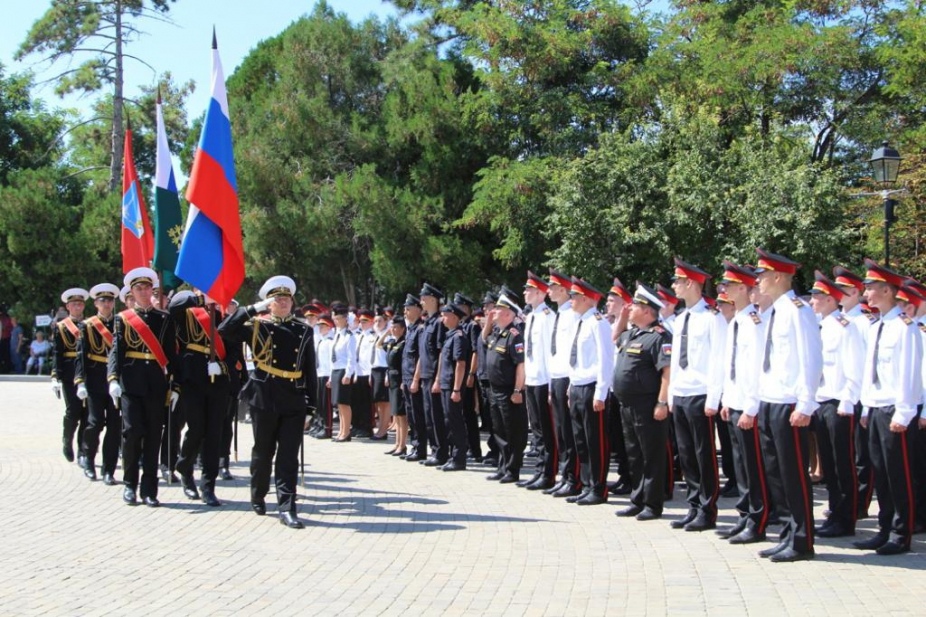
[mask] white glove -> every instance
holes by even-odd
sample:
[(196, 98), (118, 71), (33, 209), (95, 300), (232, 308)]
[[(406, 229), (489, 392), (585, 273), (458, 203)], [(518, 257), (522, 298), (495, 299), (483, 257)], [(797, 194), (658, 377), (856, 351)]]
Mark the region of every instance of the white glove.
[(207, 366), (207, 371), (209, 376), (218, 376), (222, 374), (221, 365), (217, 362), (209, 362)]
[(76, 396), (82, 401), (87, 399), (88, 393), (85, 385), (86, 384), (82, 383), (77, 386), (76, 392)]
[(119, 403), (122, 393), (121, 387), (117, 381), (111, 381), (109, 384), (109, 393), (115, 404)]
[(173, 412), (179, 399), (179, 394), (176, 390), (171, 390), (170, 397), (170, 411)]
[(267, 311), (273, 301), (273, 298), (269, 298), (262, 301), (252, 305), (255, 312), (260, 313)]
[(53, 392), (57, 398), (61, 399), (61, 382), (57, 379), (52, 379), (51, 383)]

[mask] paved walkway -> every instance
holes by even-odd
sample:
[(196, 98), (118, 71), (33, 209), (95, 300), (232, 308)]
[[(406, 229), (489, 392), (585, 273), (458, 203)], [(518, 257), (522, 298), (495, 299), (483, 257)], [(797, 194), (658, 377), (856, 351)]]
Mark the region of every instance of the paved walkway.
[[(921, 614), (926, 600), (926, 548), (920, 535), (911, 554), (888, 559), (852, 550), (844, 540), (818, 542), (816, 561), (775, 565), (756, 556), (757, 547), (732, 547), (709, 533), (697, 534), (671, 530), (667, 521), (683, 513), (679, 499), (671, 503), (665, 520), (642, 523), (612, 515), (626, 500), (613, 498), (608, 505), (582, 508), (519, 488), (484, 481), (484, 467), (448, 474), (386, 456), (383, 442), (338, 444), (306, 438), (306, 486), (300, 493), (304, 531), (286, 529), (272, 516), (258, 517), (250, 512), (246, 477), (250, 438), (243, 430), (235, 482), (220, 482), (217, 492), (226, 505), (216, 511), (186, 500), (178, 486), (160, 488), (161, 509), (124, 506), (120, 488), (90, 482), (60, 454), (61, 405), (46, 382), (0, 381), (0, 573), (0, 614), (7, 615), (253, 615), (396, 615), (400, 613), (462, 615), (774, 614), (852, 615)], [(731, 500), (723, 500), (723, 522), (729, 522)], [(869, 518), (862, 526), (866, 536), (873, 525)]]

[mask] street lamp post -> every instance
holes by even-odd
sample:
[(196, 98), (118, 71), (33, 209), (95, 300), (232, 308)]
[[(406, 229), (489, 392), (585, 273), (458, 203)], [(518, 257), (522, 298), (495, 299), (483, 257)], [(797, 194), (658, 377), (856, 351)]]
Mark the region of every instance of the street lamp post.
[(869, 162), (872, 168), (873, 179), (883, 187), (881, 191), (873, 193), (866, 193), (862, 195), (876, 195), (882, 198), (884, 210), (884, 266), (890, 267), (890, 227), (896, 220), (893, 212), (897, 202), (890, 196), (905, 192), (906, 188), (890, 189), (896, 182), (902, 158), (897, 150), (890, 147), (888, 141), (884, 140), (880, 148), (875, 150)]

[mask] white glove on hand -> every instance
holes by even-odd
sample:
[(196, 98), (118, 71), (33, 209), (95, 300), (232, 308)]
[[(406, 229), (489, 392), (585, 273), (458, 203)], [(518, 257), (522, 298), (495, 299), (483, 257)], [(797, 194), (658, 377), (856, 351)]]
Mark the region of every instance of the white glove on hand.
[(207, 366), (207, 371), (209, 376), (218, 376), (222, 374), (221, 365), (217, 362), (209, 362)]
[(51, 383), (53, 392), (58, 399), (62, 398), (61, 397), (61, 382), (57, 379), (52, 379)]
[(117, 381), (111, 381), (109, 384), (109, 393), (115, 404), (118, 406), (121, 398), (122, 392), (121, 387)]
[(252, 305), (254, 310), (258, 313), (266, 312), (273, 301), (273, 298), (269, 298), (262, 301)]
[(170, 411), (173, 412), (179, 399), (179, 394), (176, 390), (171, 390), (170, 397)]
[(82, 401), (87, 399), (88, 393), (85, 384), (82, 383), (77, 386), (76, 392), (76, 396)]

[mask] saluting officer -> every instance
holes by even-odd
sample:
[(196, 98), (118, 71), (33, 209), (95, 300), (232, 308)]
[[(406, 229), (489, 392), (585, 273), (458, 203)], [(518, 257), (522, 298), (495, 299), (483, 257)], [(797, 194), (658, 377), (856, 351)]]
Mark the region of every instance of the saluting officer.
[(521, 309), (510, 296), (502, 294), (498, 299), (493, 310), (487, 318), (483, 327), (482, 337), (486, 344), (486, 370), (490, 386), (490, 406), (495, 439), (500, 451), (497, 472), (488, 476), (487, 480), (496, 480), (504, 484), (518, 482), (526, 445), (527, 419), (523, 404), (523, 392), (525, 380), (524, 361), (524, 342), (522, 334), (514, 325), (514, 318)]
[[(276, 459), (274, 474), (281, 524), (297, 529), (305, 527), (296, 514), (299, 454), (307, 411), (316, 405), (316, 368), (313, 330), (303, 320), (292, 317), (293, 297), (296, 290), (295, 282), (288, 276), (274, 276), (267, 280), (259, 292), (260, 302), (239, 310), (225, 319), (219, 327), (219, 334), (228, 340), (248, 343), (256, 366), (245, 390), (253, 420), (254, 442), (251, 465), (251, 507), (258, 516), (266, 513), (265, 497), (269, 490), (270, 470), (275, 451)], [(269, 309), (269, 317), (259, 316)]]
[(103, 442), (101, 470), (104, 484), (111, 486), (116, 484), (114, 475), (117, 463), (121, 436), (121, 417), (108, 393), (106, 376), (108, 356), (113, 344), (114, 312), (115, 299), (120, 289), (108, 282), (91, 287), (90, 293), (98, 314), (79, 323), (80, 333), (77, 347), (78, 353), (75, 363), (76, 396), (88, 405), (89, 416), (82, 440), (86, 449), (85, 476), (96, 481), (95, 459), (100, 440), (100, 434), (105, 426), (106, 432)]
[(472, 351), (469, 338), (461, 326), (461, 321), (465, 314), (463, 308), (451, 303), (441, 308), (441, 315), (446, 332), (439, 360), (437, 385), (439, 386), (446, 422), (446, 430), (448, 445), (448, 461), (440, 468), (444, 471), (460, 471), (466, 469), (467, 438), (463, 406), (463, 388), (472, 355)]
[(80, 334), (78, 324), (82, 321), (86, 298), (90, 295), (86, 290), (74, 287), (62, 293), (61, 298), (69, 314), (55, 323), (52, 332), (52, 348), (53, 356), (51, 378), (53, 390), (58, 398), (64, 397), (65, 407), (63, 422), (63, 451), (65, 458), (72, 463), (75, 457), (73, 444), (76, 433), (80, 466), (84, 467), (85, 450), (82, 437), (86, 429), (88, 414), (83, 402), (76, 396), (75, 375), (75, 361), (77, 357), (77, 347)]
[(581, 463), (581, 478), (584, 488), (582, 494), (566, 498), (568, 502), (583, 505), (595, 505), (607, 503), (607, 476), (610, 460), (608, 437), (608, 420), (607, 403), (613, 375), (614, 355), (610, 325), (596, 309), (603, 294), (584, 280), (573, 277), (571, 290), (573, 310), (578, 316), (570, 349), (570, 388), (569, 392), (570, 410), (578, 456)]
[[(158, 281), (155, 272), (151, 268), (140, 267), (132, 270), (124, 276), (124, 284), (132, 290), (136, 307), (121, 312), (115, 318), (113, 347), (108, 360), (107, 377), (110, 395), (122, 410), (123, 424), (123, 438), (122, 442), (124, 490), (123, 499), (129, 506), (137, 503), (136, 493), (139, 489), (144, 503), (150, 507), (158, 507), (158, 458), (166, 408), (175, 406), (179, 395), (171, 389), (171, 372), (175, 364), (176, 344), (175, 324), (168, 313), (153, 306), (153, 290)], [(143, 460), (143, 472), (139, 486), (139, 464)]]
[(202, 468), (202, 501), (211, 508), (222, 505), (215, 495), (215, 482), (218, 474), (220, 441), (230, 393), (227, 348), (235, 346), (231, 341), (228, 346), (216, 330), (220, 317), (213, 301), (202, 293), (181, 291), (172, 298), (169, 305), (169, 311), (176, 325), (179, 350), (173, 378), (180, 388), (180, 413), (187, 427), (176, 465), (185, 495), (190, 499), (201, 499), (193, 478), (195, 460), (201, 450)]
[(634, 294), (628, 317), (630, 328), (619, 334), (613, 381), (613, 391), (619, 403), (631, 482), (630, 506), (617, 512), (617, 516), (633, 516), (642, 521), (661, 518), (665, 496), (666, 465), (665, 444), (668, 437), (668, 392), (671, 357), (671, 337), (658, 322), (659, 311), (664, 305), (655, 290), (640, 284)]
[(812, 311), (792, 290), (793, 278), (799, 264), (785, 257), (757, 249), (759, 257), (757, 270), (758, 292), (772, 301), (762, 354), (757, 357), (759, 410), (758, 425), (768, 488), (771, 501), (784, 520), (779, 545), (759, 552), (761, 556), (780, 563), (814, 558), (814, 527), (812, 494), (807, 461), (810, 420), (817, 406), (815, 396), (822, 372), (822, 356), (819, 327)]
[(877, 533), (867, 540), (853, 543), (860, 550), (875, 550), (882, 555), (894, 555), (909, 551), (916, 518), (910, 452), (913, 442), (913, 432), (922, 428), (917, 421), (917, 406), (921, 404), (923, 395), (922, 372), (922, 341), (916, 322), (903, 313), (897, 305), (896, 295), (904, 281), (901, 275), (866, 258), (865, 296), (871, 306), (880, 310), (881, 320), (869, 330), (862, 380), (861, 402), (863, 406), (862, 424), (869, 428), (869, 451), (874, 472), (879, 511)]

